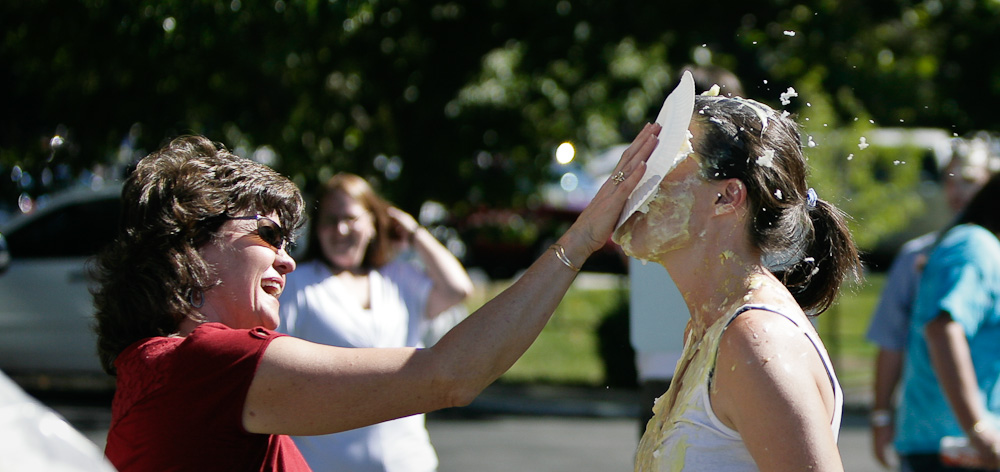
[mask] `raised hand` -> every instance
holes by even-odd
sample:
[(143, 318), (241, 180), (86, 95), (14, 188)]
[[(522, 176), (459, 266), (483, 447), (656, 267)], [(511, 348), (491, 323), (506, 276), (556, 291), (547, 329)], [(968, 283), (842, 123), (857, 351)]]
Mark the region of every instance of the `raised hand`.
[(661, 128), (659, 124), (646, 124), (623, 154), (610, 176), (564, 236), (568, 240), (563, 244), (573, 260), (581, 261), (605, 244), (611, 234), (628, 197), (641, 179), (645, 169), (645, 163), (658, 143), (657, 136)]

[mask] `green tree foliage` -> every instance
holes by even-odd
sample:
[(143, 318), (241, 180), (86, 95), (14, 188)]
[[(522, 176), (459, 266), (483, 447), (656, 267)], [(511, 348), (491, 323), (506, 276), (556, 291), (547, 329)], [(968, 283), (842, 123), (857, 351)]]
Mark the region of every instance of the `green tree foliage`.
[[(71, 176), (96, 165), (127, 164), (176, 134), (201, 133), (275, 166), (308, 190), (336, 170), (353, 171), (384, 185), (381, 191), (410, 211), (426, 199), (438, 200), (461, 214), (479, 206), (537, 206), (539, 183), (548, 180), (554, 147), (565, 140), (575, 143), (582, 160), (627, 139), (652, 118), (685, 63), (718, 64), (740, 76), (749, 96), (811, 119), (806, 128), (818, 145), (808, 150), (822, 196), (839, 195), (871, 235), (888, 233), (920, 205), (909, 200), (916, 173), (914, 164), (885, 166), (883, 161), (913, 161), (862, 150), (847, 162), (848, 143), (856, 143), (869, 126), (941, 127), (957, 133), (1000, 127), (1000, 119), (987, 106), (1000, 92), (1000, 68), (990, 49), (1000, 25), (1000, 4), (994, 0), (864, 2), (852, 0), (734, 2), (544, 1), (509, 0), (420, 2), (405, 0), (273, 0), (255, 3), (238, 0), (12, 0), (0, 3), (0, 107), (0, 172), (11, 173), (15, 166), (36, 179), (2, 180), (5, 202), (23, 192), (36, 196), (55, 187), (42, 175)], [(778, 96), (791, 85), (802, 94), (786, 107), (778, 103)], [(897, 219), (879, 217), (891, 202)], [(50, 145), (53, 135), (64, 138), (61, 146)]]
[[(862, 112), (847, 122), (839, 120), (831, 96), (824, 93), (820, 87), (822, 74), (815, 70), (800, 80), (796, 100), (806, 104), (798, 117), (802, 125), (804, 152), (809, 161), (811, 173), (810, 184), (815, 187), (820, 198), (831, 201), (851, 216), (849, 224), (860, 247), (871, 248), (883, 237), (905, 226), (914, 214), (924, 209), (924, 199), (916, 189), (927, 176), (922, 174), (929, 160), (936, 165), (935, 157), (926, 147), (901, 139), (891, 141), (880, 138), (889, 132), (904, 133), (911, 130), (877, 128), (870, 117)], [(947, 135), (940, 130), (933, 134), (947, 140)]]

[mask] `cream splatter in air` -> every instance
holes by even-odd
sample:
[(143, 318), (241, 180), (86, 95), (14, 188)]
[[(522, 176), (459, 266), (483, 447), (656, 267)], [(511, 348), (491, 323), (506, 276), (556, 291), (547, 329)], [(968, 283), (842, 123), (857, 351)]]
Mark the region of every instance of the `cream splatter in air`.
[(786, 92), (780, 94), (780, 100), (781, 104), (786, 106), (792, 103), (790, 99), (794, 97), (798, 97), (798, 94), (793, 87), (789, 87)]

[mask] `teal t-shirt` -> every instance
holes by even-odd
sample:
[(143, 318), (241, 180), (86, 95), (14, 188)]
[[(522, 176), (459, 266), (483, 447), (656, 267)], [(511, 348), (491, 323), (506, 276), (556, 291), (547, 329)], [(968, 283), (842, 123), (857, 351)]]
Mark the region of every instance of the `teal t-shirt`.
[(964, 328), (974, 366), (981, 398), (986, 409), (993, 414), (995, 420), (1000, 417), (1000, 392), (998, 382), (1000, 378), (1000, 241), (989, 231), (979, 226), (966, 224), (952, 228), (933, 251), (924, 269), (913, 308), (903, 379), (902, 397), (897, 415), (895, 448), (901, 454), (938, 452), (940, 439), (945, 436), (964, 436), (935, 375), (924, 335), (925, 325), (945, 311)]

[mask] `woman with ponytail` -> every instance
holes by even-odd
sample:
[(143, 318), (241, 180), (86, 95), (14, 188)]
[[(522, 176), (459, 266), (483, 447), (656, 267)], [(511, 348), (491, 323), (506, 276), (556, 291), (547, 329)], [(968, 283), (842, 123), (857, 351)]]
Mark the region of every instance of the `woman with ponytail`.
[(702, 95), (694, 98), (686, 142), (655, 190), (633, 214), (627, 214), (613, 236), (630, 256), (664, 265), (679, 288), (690, 313), (683, 353), (668, 391), (657, 401), (636, 455), (635, 471), (698, 470), (843, 470), (837, 445), (843, 396), (827, 352), (808, 318), (829, 308), (845, 278), (858, 276), (860, 261), (843, 213), (806, 184), (807, 169), (796, 122), (753, 100)]

